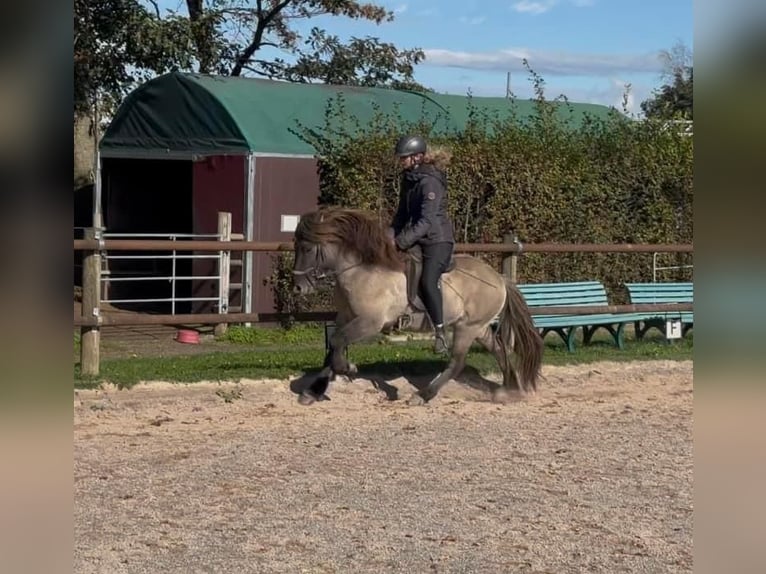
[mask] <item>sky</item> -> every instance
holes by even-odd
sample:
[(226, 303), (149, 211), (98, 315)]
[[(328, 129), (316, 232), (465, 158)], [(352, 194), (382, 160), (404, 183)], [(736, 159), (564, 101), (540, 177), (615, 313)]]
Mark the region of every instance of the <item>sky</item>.
[[(427, 57), (415, 70), (416, 81), (438, 92), (482, 96), (505, 96), (509, 72), (512, 95), (523, 98), (533, 97), (533, 85), (522, 63), (525, 57), (533, 70), (544, 79), (546, 97), (553, 98), (563, 94), (571, 101), (612, 105), (620, 109), (627, 92), (629, 112), (640, 114), (639, 105), (661, 86), (663, 66), (658, 53), (680, 43), (693, 52), (693, 0), (375, 0), (395, 13), (395, 21), (378, 25), (362, 21), (331, 17), (300, 23), (298, 29), (306, 34), (312, 26), (319, 26), (342, 38), (372, 36), (403, 49), (422, 48)], [(184, 2), (177, 0), (161, 0), (160, 5), (176, 7)]]

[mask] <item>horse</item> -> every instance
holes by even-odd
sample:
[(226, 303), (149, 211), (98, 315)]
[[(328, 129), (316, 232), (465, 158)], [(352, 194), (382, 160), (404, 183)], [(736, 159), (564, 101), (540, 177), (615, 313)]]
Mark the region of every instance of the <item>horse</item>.
[[(402, 317), (413, 317), (405, 270), (407, 255), (396, 248), (388, 231), (370, 211), (331, 206), (301, 215), (294, 233), (294, 262), (292, 272), (295, 293), (306, 294), (313, 292), (322, 279), (333, 278), (335, 282), (336, 328), (330, 339), (323, 367), (313, 382), (300, 393), (298, 400), (303, 405), (330, 399), (326, 394), (330, 382), (337, 375), (356, 375), (356, 369), (345, 356), (348, 346), (396, 328)], [(441, 288), (444, 305), (445, 327), (454, 329), (446, 368), (409, 399), (410, 404), (423, 404), (433, 399), (445, 383), (459, 376), (464, 369), (466, 356), (473, 342), (477, 341), (494, 355), (504, 379), (496, 390), (506, 395), (512, 390), (523, 395), (536, 391), (541, 368), (543, 344), (522, 294), (515, 285), (481, 259), (465, 254), (455, 254), (450, 269), (441, 276)]]

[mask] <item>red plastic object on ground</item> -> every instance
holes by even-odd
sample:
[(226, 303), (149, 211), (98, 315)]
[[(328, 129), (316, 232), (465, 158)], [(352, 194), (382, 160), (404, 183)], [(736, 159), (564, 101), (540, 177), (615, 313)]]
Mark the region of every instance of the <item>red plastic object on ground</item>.
[(193, 330), (182, 329), (177, 332), (176, 341), (181, 343), (192, 344), (199, 344), (200, 340), (198, 331)]

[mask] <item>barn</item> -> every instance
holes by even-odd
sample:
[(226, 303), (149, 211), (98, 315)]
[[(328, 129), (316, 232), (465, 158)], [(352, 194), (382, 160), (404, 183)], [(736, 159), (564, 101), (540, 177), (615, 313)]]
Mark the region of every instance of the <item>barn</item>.
[[(364, 124), (378, 112), (395, 113), (406, 122), (430, 121), (437, 131), (460, 129), (468, 119), (468, 97), (386, 89), (287, 83), (262, 79), (225, 77), (172, 72), (146, 82), (126, 97), (99, 144), (99, 157), (93, 204), (93, 224), (112, 236), (153, 234), (202, 237), (217, 234), (218, 212), (232, 213), (232, 231), (251, 241), (290, 241), (299, 215), (317, 207), (319, 185), (314, 149), (297, 134), (299, 126), (320, 129), (325, 125), (325, 112), (330, 101), (341, 96), (349, 116)], [(232, 280), (238, 291), (231, 294), (230, 311), (266, 313), (274, 311), (273, 295), (265, 280), (272, 274), (271, 254), (246, 253)], [(175, 312), (216, 310), (210, 300), (217, 289), (216, 281), (195, 279), (179, 282), (173, 296), (188, 303), (174, 307)], [(113, 283), (109, 297), (118, 300), (166, 297), (168, 286), (161, 281)], [(110, 262), (112, 277), (146, 273), (167, 276), (170, 263), (158, 258), (148, 268), (146, 259), (115, 259)], [(178, 260), (171, 272), (180, 277), (201, 277), (215, 274), (215, 263), (205, 259)], [(510, 107), (506, 98), (471, 98), (473, 104), (508, 115)], [(610, 108), (587, 104), (574, 104), (576, 112), (604, 116)], [(534, 113), (532, 101), (516, 101), (515, 113), (521, 117)]]

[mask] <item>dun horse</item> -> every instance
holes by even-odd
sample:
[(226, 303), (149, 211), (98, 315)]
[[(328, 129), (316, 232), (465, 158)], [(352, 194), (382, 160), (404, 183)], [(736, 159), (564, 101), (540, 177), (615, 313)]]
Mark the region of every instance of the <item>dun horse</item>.
[[(295, 258), (293, 272), (295, 291), (302, 293), (312, 292), (321, 278), (335, 278), (336, 329), (331, 339), (323, 369), (309, 387), (303, 391), (299, 399), (303, 405), (327, 398), (325, 394), (334, 375), (352, 375), (356, 369), (347, 361), (345, 352), (348, 346), (393, 328), (410, 310), (405, 269), (405, 255), (398, 252), (375, 216), (364, 211), (331, 207), (303, 215), (295, 232)], [(454, 328), (448, 366), (409, 401), (419, 404), (431, 400), (445, 383), (459, 376), (464, 368), (466, 356), (473, 342), (478, 341), (493, 354), (503, 374), (503, 389), (527, 392), (536, 390), (542, 357), (543, 345), (522, 295), (515, 286), (484, 262), (469, 255), (455, 255), (453, 268), (442, 276), (445, 326)]]

